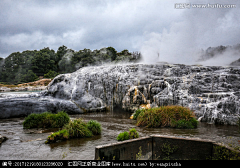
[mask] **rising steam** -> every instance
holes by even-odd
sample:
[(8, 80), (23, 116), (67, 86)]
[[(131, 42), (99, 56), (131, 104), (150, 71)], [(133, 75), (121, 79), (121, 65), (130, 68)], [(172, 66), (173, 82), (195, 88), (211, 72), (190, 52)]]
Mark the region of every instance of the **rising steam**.
[[(210, 59), (206, 59), (203, 61), (199, 62), (199, 58), (201, 57), (202, 51), (207, 49), (209, 47), (216, 47), (222, 45), (235, 45), (240, 43), (239, 36), (240, 38), (240, 15), (239, 4), (237, 4), (238, 7), (234, 9), (182, 9), (186, 11), (181, 13), (181, 20), (174, 20), (171, 24), (169, 29), (165, 29), (161, 32), (151, 32), (145, 34), (145, 41), (141, 47), (141, 51), (145, 63), (167, 62), (172, 63), (194, 64), (213, 65), (224, 65), (229, 64), (236, 59), (240, 58), (239, 52), (237, 53), (233, 50), (229, 50), (214, 57)], [(224, 3), (224, 1), (211, 1), (211, 3)], [(229, 3), (236, 4), (236, 1), (228, 2)], [(191, 3), (195, 3), (192, 0)]]

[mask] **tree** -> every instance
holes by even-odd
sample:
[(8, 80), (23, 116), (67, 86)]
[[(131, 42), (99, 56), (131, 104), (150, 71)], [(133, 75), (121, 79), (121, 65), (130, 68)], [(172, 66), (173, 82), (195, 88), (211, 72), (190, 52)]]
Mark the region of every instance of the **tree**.
[(117, 54), (120, 55), (125, 55), (123, 56), (131, 55), (131, 53), (128, 53), (130, 52), (126, 49), (125, 49), (119, 53)]
[(33, 72), (37, 74), (38, 76), (42, 76), (51, 70), (56, 71), (57, 69), (55, 62), (55, 51), (53, 50), (51, 50), (47, 47), (37, 52), (34, 57), (32, 61), (32, 68)]
[(51, 70), (46, 74), (44, 74), (44, 78), (53, 78), (57, 76), (58, 75), (60, 74), (56, 72)]
[(115, 48), (111, 47), (108, 47), (107, 50), (108, 50), (107, 54), (111, 57), (111, 61), (114, 61), (116, 59), (117, 55), (117, 50), (116, 52)]
[(28, 70), (27, 74), (23, 75), (22, 76), (21, 81), (24, 82), (32, 82), (38, 80), (38, 76), (31, 70)]

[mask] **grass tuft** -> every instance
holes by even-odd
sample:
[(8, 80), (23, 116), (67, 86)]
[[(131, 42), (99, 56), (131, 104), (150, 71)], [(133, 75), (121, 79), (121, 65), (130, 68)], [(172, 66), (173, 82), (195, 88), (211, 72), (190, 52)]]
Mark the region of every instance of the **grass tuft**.
[(87, 124), (87, 128), (95, 135), (100, 135), (102, 130), (101, 124), (94, 120), (90, 120)]
[(27, 116), (24, 121), (23, 123), (23, 127), (26, 128), (60, 128), (64, 126), (64, 125), (70, 121), (70, 118), (66, 112), (62, 111), (55, 114), (49, 112), (45, 112), (40, 114), (33, 113)]
[(72, 121), (71, 121), (62, 128), (68, 130), (69, 134), (70, 137), (73, 138), (89, 137), (93, 136), (92, 132), (87, 128), (87, 123), (86, 123), (80, 118)]
[(93, 135), (97, 135), (101, 134), (101, 124), (94, 120), (90, 120), (88, 123), (84, 122), (81, 118), (74, 120), (64, 125), (63, 129), (59, 131), (52, 134), (53, 135), (48, 136), (47, 141), (44, 143), (51, 143), (55, 142), (59, 140), (66, 140), (72, 138), (77, 138), (92, 137)]
[(155, 128), (160, 127), (164, 127), (183, 128), (196, 128), (198, 123), (198, 122), (195, 118), (193, 111), (192, 111), (188, 108), (180, 106), (164, 106), (160, 107), (142, 110), (141, 111), (138, 115), (137, 120), (137, 126), (153, 127)]

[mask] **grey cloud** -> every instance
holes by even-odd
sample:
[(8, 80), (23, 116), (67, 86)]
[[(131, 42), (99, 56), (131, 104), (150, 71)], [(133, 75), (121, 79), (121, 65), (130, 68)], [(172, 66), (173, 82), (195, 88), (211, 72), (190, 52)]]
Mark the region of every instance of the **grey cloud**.
[[(44, 45), (50, 45), (51, 48), (57, 49), (57, 46), (64, 44), (71, 48), (72, 47), (76, 50), (83, 48), (89, 48), (94, 49), (93, 47), (99, 48), (105, 46), (112, 46), (120, 50), (125, 49), (136, 50), (139, 48), (133, 48), (131, 42), (140, 36), (146, 31), (150, 31), (157, 30), (156, 24), (159, 17), (161, 17), (159, 10), (163, 8), (159, 2), (155, 0), (149, 1), (138, 0), (128, 1), (124, 0), (120, 1), (106, 1), (102, 0), (80, 1), (57, 1), (12, 1), (6, 0), (0, 2), (3, 10), (0, 13), (0, 21), (5, 24), (0, 24), (0, 35), (2, 48), (9, 48), (9, 51), (22, 51), (28, 49), (33, 49), (45, 47)], [(1, 51), (2, 55), (5, 53), (2, 49)], [(161, 23), (168, 23), (171, 21), (163, 22)]]
[[(170, 0), (166, 1), (152, 0), (119, 0), (115, 1), (109, 0), (73, 0), (69, 1), (63, 0), (34, 0), (15, 1), (11, 0), (1, 0), (0, 5), (0, 57), (6, 57), (12, 52), (28, 50), (40, 49), (44, 47), (49, 47), (55, 50), (60, 46), (64, 45), (75, 50), (79, 50), (84, 48), (97, 49), (108, 46), (112, 46), (119, 51), (126, 49), (133, 51), (142, 51), (148, 61), (156, 62), (156, 53), (160, 53), (161, 56), (165, 55), (163, 60), (169, 61), (173, 60), (178, 61), (179, 55), (186, 55), (181, 60), (190, 60), (189, 55), (197, 48), (219, 45), (233, 44), (238, 43), (237, 35), (239, 35), (239, 9), (217, 10), (219, 9), (174, 9), (174, 4), (181, 2), (178, 0)], [(224, 3), (224, 1), (216, 1), (216, 3)], [(190, 51), (186, 53), (183, 49)], [(236, 3), (232, 1), (227, 3)], [(183, 3), (188, 1), (182, 1)]]

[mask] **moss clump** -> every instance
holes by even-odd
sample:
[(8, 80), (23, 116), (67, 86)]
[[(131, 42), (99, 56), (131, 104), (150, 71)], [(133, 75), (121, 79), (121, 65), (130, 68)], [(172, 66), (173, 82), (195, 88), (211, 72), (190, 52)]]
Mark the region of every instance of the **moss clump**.
[(152, 127), (156, 128), (159, 127), (164, 127), (183, 128), (196, 128), (198, 123), (198, 122), (195, 118), (193, 111), (192, 111), (188, 108), (180, 106), (164, 106), (160, 107), (142, 110), (138, 115), (137, 120), (137, 126), (141, 126)]
[(122, 141), (130, 139), (138, 138), (139, 137), (139, 133), (137, 132), (135, 128), (133, 128), (129, 130), (129, 132), (126, 131), (121, 133), (117, 136), (117, 140), (120, 141)]
[(78, 138), (91, 137), (94, 135), (102, 134), (101, 133), (101, 124), (94, 120), (91, 120), (87, 123), (85, 122), (80, 118), (69, 122), (68, 124), (64, 125), (63, 129), (59, 131), (52, 134), (53, 135), (48, 136), (47, 141), (44, 143), (51, 143), (55, 142), (59, 140), (66, 140), (72, 138)]
[(66, 112), (61, 111), (56, 114), (50, 113), (51, 112), (46, 112), (39, 114), (31, 113), (33, 114), (28, 115), (25, 119), (23, 123), (23, 127), (26, 128), (60, 128), (64, 126), (64, 125), (70, 121), (70, 118)]

